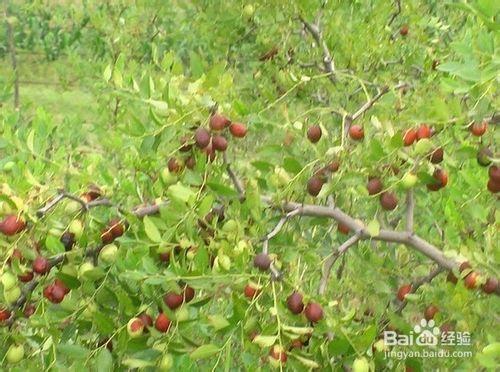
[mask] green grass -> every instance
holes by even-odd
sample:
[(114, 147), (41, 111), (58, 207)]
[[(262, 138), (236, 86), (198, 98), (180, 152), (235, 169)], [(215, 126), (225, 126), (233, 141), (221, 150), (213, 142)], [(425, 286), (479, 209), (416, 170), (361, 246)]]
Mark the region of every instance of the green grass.
[[(97, 99), (88, 88), (88, 79), (77, 75), (74, 71), (81, 71), (76, 65), (85, 62), (73, 57), (64, 57), (52, 62), (45, 60), (42, 55), (18, 53), (18, 66), (20, 97), (21, 105), (26, 112), (42, 108), (53, 115), (55, 119), (59, 122), (66, 118), (78, 117), (86, 122), (95, 119), (97, 114)], [(9, 57), (0, 61), (0, 75), (9, 80), (14, 79)]]

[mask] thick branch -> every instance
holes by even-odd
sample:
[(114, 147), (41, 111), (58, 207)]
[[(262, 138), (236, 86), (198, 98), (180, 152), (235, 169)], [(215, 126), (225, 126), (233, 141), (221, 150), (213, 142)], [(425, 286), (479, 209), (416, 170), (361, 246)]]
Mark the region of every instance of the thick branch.
[[(286, 212), (294, 210), (301, 206), (300, 215), (304, 216), (321, 217), (331, 218), (347, 226), (352, 231), (360, 235), (360, 239), (369, 239), (404, 244), (415, 249), (428, 257), (445, 269), (452, 270), (458, 267), (459, 264), (454, 260), (446, 257), (441, 250), (420, 237), (404, 232), (382, 229), (377, 236), (371, 236), (363, 224), (345, 213), (337, 207), (330, 207), (315, 205), (305, 205), (293, 202), (285, 202), (278, 206)], [(264, 197), (263, 202), (272, 203), (269, 198)]]
[(356, 234), (351, 237), (342, 244), (325, 262), (323, 266), (322, 278), (321, 278), (318, 291), (319, 295), (323, 295), (325, 293), (327, 285), (330, 275), (332, 267), (339, 257), (341, 257), (349, 248), (355, 244), (360, 240), (360, 236)]

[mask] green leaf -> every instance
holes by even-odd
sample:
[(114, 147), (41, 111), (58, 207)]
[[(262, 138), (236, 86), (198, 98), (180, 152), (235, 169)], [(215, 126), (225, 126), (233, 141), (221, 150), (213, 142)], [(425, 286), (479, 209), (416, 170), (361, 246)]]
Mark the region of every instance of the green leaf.
[(379, 235), (380, 231), (380, 224), (377, 219), (373, 219), (373, 220), (369, 222), (369, 223), (366, 227), (367, 232), (368, 232), (371, 237), (375, 237)]
[(312, 369), (316, 369), (320, 367), (320, 365), (316, 362), (312, 360), (302, 357), (296, 354), (293, 354), (293, 358), (294, 357), (305, 366)]
[(277, 340), (277, 336), (271, 336), (257, 335), (253, 340), (252, 342), (262, 347), (269, 347), (275, 344), (276, 340)]
[(285, 158), (283, 163), (283, 167), (286, 171), (291, 173), (298, 174), (303, 168), (299, 161), (294, 158), (290, 158), (288, 157), (286, 158)]
[(57, 351), (61, 354), (68, 358), (73, 359), (82, 360), (87, 358), (88, 354), (88, 350), (85, 348), (81, 346), (72, 344), (60, 344), (56, 346)]
[(199, 347), (192, 352), (191, 351), (190, 357), (191, 359), (196, 360), (204, 359), (216, 354), (220, 351), (220, 349), (217, 345), (211, 344), (206, 344)]
[(158, 243), (162, 241), (161, 235), (158, 229), (151, 218), (149, 216), (145, 216), (143, 220), (145, 230), (146, 234), (150, 240), (151, 240)]
[(222, 315), (217, 314), (215, 315), (210, 315), (208, 316), (208, 320), (209, 324), (217, 330), (219, 330), (227, 327), (231, 324), (226, 320), (226, 317)]
[(178, 182), (177, 184), (173, 185), (170, 186), (167, 191), (167, 194), (170, 198), (175, 199), (181, 201), (185, 203), (188, 203), (188, 201), (192, 200), (196, 197), (196, 193), (190, 189), (190, 188), (183, 185), (182, 183)]
[(232, 188), (218, 183), (212, 182), (207, 182), (207, 186), (209, 186), (213, 191), (222, 196), (230, 197), (234, 197), (238, 195), (238, 193)]
[(113, 359), (111, 354), (109, 351), (106, 347), (102, 347), (100, 351), (97, 353), (96, 362), (96, 367), (98, 372), (111, 372), (113, 369)]
[(48, 251), (53, 255), (54, 255), (66, 252), (64, 246), (58, 238), (51, 234), (48, 234), (45, 240), (45, 245)]

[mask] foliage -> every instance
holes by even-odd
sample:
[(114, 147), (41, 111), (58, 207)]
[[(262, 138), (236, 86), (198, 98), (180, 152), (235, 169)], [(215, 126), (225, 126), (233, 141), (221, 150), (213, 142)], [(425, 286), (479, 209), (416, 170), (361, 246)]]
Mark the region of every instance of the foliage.
[[(253, 2), (200, 0), (186, 1), (46, 2), (12, 1), (8, 9), (18, 55), (21, 99), (21, 110), (11, 109), (14, 75), (10, 70), (7, 38), (1, 38), (2, 61), (0, 87), (0, 214), (16, 213), (28, 220), (28, 229), (13, 237), (1, 237), (2, 271), (23, 274), (37, 254), (62, 260), (27, 294), (37, 311), (27, 319), (18, 308), (12, 328), (0, 327), (0, 355), (4, 356), (11, 345), (24, 344), (25, 356), (13, 369), (98, 370), (155, 369), (167, 353), (173, 355), (174, 370), (267, 370), (269, 349), (276, 344), (283, 345), (288, 353), (287, 370), (341, 370), (366, 356), (372, 369), (401, 370), (405, 365), (417, 370), (494, 368), (497, 361), (488, 350), (498, 345), (497, 298), (447, 282), (444, 273), (406, 298), (407, 305), (400, 314), (395, 298), (398, 286), (426, 276), (435, 265), (429, 258), (404, 245), (375, 240), (381, 229), (406, 230), (404, 174), (416, 173), (414, 232), (457, 262), (470, 261), (484, 283), (487, 277), (498, 277), (497, 196), (487, 191), (488, 169), (477, 165), (476, 152), (486, 145), (497, 155), (498, 132), (493, 119), (484, 137), (471, 136), (469, 124), (493, 118), (498, 108), (498, 3), (490, 0), (451, 3), (429, 0), (402, 2), (402, 11), (390, 22), (398, 1), (257, 1)], [(372, 348), (387, 322), (407, 334), (430, 303), (439, 306), (436, 324), (452, 324), (455, 330), (472, 332), (472, 358), (395, 360)], [(342, 256), (324, 294), (318, 295), (322, 264), (346, 239), (333, 220), (315, 216), (291, 217), (268, 245), (274, 265), (284, 276), (280, 282), (252, 266), (254, 255), (261, 252), (264, 238), (283, 216), (280, 201), (335, 206), (364, 223), (374, 239), (362, 240)], [(192, 138), (193, 130), (207, 125), (214, 106), (233, 121), (247, 124), (249, 134), (243, 139), (228, 137), (227, 159), (246, 188), (245, 198), (239, 198), (220, 152), (212, 163), (202, 151), (179, 152), (182, 137)], [(80, 197), (93, 183), (112, 204), (81, 211), (65, 199), (41, 218), (36, 211), (56, 196), (58, 188)], [(101, 249), (102, 230), (116, 216), (128, 220), (128, 231), (115, 241), (119, 252), (109, 262), (87, 252)], [(127, 322), (145, 311), (155, 319), (160, 309), (174, 322), (166, 335), (153, 328), (138, 338), (129, 337)], [(314, 325), (287, 310), (286, 298), (295, 288), (304, 294), (304, 303), (319, 302), (325, 311), (324, 319)], [(394, 211), (385, 211), (365, 187), (369, 176), (381, 177), (385, 189), (395, 192), (400, 203)], [(323, 72), (323, 52), (297, 16), (311, 23), (318, 17), (324, 41), (335, 61), (335, 74)], [(340, 169), (331, 175), (316, 198), (306, 194), (306, 184), (315, 171), (334, 160), (340, 161)], [(356, 120), (364, 129), (364, 140), (358, 143), (345, 136), (350, 117), (385, 86), (389, 90)], [(197, 291), (194, 300), (174, 312), (164, 304), (163, 294), (180, 290), (186, 283)], [(410, 147), (403, 146), (404, 131), (425, 122), (434, 130), (433, 136)], [(72, 290), (59, 305), (43, 298), (43, 289), (57, 278)], [(85, 230), (68, 253), (59, 238), (76, 220), (82, 221)], [(434, 193), (426, 188), (436, 168), (446, 168), (450, 179), (448, 186)], [(174, 175), (166, 169), (170, 158), (186, 161), (190, 155), (196, 159), (196, 166)], [(223, 205), (225, 218), (203, 229), (200, 219)], [(439, 166), (426, 161), (429, 151), (443, 146), (446, 158)], [(139, 219), (132, 208), (160, 204), (160, 212)], [(319, 124), (323, 135), (316, 145), (306, 140), (307, 127)], [(293, 339), (304, 339), (314, 329), (306, 348), (287, 350)], [(243, 293), (249, 282), (259, 287), (259, 295), (250, 301)], [(27, 260), (8, 262), (16, 248)], [(81, 266), (95, 258), (96, 266), (85, 273)], [(170, 251), (170, 263), (161, 262), (158, 255)], [(46, 83), (32, 87), (25, 77)], [(409, 34), (400, 35), (400, 27), (409, 24)], [(104, 341), (110, 339), (114, 347), (110, 353)]]

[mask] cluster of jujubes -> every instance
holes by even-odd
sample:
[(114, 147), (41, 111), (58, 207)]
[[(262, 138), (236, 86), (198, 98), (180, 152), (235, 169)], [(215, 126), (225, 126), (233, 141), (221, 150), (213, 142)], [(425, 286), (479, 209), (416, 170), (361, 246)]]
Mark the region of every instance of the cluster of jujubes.
[(225, 152), (229, 145), (228, 138), (223, 134), (226, 129), (235, 138), (242, 138), (246, 136), (247, 132), (247, 128), (245, 124), (231, 121), (220, 113), (213, 113), (209, 120), (209, 128), (201, 126), (196, 129), (192, 135), (181, 136), (179, 152), (187, 154), (181, 157), (173, 157), (168, 160), (167, 168), (162, 174), (162, 180), (168, 184), (175, 182), (175, 175), (181, 173), (185, 166), (189, 169), (194, 169), (196, 165), (196, 157), (194, 151), (196, 148), (205, 153), (209, 161), (214, 161), (218, 152)]

